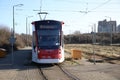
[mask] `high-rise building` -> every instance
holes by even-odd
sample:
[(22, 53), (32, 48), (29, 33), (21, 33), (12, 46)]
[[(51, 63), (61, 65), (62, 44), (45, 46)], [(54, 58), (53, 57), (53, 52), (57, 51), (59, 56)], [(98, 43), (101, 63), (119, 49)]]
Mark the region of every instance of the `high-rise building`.
[(99, 21), (98, 24), (98, 33), (112, 33), (110, 32), (115, 33), (116, 31), (116, 21), (106, 21), (106, 19), (102, 21)]
[(117, 32), (120, 33), (120, 25), (118, 25), (117, 28)]

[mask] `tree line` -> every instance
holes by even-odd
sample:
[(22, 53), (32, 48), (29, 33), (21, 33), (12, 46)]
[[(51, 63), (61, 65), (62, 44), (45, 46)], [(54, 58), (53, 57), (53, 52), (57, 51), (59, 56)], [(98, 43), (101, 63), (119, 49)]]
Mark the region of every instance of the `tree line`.
[[(65, 45), (66, 44), (79, 44), (83, 43), (81, 44), (94, 43), (92, 42), (100, 44), (108, 45), (112, 43), (113, 44), (120, 44), (120, 33), (111, 33), (113, 34), (109, 33), (91, 33), (77, 34), (74, 33), (74, 34), (65, 35), (64, 38)], [(94, 38), (94, 42), (93, 40)]]
[[(5, 49), (9, 52), (11, 51), (11, 47), (10, 38), (12, 33), (8, 27), (4, 26), (0, 26), (0, 48), (4, 48)], [(14, 44), (14, 50), (17, 50), (18, 48), (22, 48), (26, 46), (31, 46), (32, 40), (32, 36), (31, 35), (27, 35), (23, 33), (21, 34), (15, 33), (15, 36), (16, 40)]]
[[(93, 38), (95, 42), (95, 43), (107, 45), (111, 44), (112, 41), (112, 44), (120, 44), (120, 33), (111, 33), (113, 34), (109, 33), (86, 33), (82, 34), (79, 32), (74, 32), (76, 33), (65, 35), (64, 36), (64, 43), (67, 44), (86, 44), (91, 43), (89, 44), (93, 43)], [(11, 51), (11, 47), (10, 40), (9, 42), (11, 36), (11, 32), (9, 28), (5, 26), (0, 26), (0, 48), (3, 48), (7, 50), (8, 52)], [(19, 34), (15, 33), (15, 36), (16, 40), (14, 46), (14, 50), (17, 50), (18, 48), (22, 48), (26, 46), (31, 46), (32, 44), (32, 35), (28, 35), (24, 34), (25, 33)]]

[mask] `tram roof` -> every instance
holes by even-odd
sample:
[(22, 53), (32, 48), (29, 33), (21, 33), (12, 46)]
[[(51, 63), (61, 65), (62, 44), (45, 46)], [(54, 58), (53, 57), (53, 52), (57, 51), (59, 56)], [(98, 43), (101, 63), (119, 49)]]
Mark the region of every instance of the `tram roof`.
[(41, 23), (47, 23), (45, 22), (50, 23), (55, 23), (60, 24), (60, 23), (64, 24), (64, 22), (63, 21), (53, 20), (41, 20), (37, 21), (33, 21), (32, 24)]

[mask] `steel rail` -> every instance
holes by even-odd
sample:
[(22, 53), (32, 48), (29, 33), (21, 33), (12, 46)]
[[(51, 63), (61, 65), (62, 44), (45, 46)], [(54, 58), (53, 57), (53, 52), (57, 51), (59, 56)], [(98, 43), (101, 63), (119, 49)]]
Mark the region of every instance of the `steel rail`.
[(43, 80), (48, 80), (48, 79), (43, 72), (40, 66), (37, 65), (37, 66), (39, 70), (39, 72), (42, 76)]
[(73, 80), (81, 80), (78, 78), (74, 75), (69, 72), (62, 67), (61, 66), (60, 64), (56, 65), (60, 68), (60, 70)]

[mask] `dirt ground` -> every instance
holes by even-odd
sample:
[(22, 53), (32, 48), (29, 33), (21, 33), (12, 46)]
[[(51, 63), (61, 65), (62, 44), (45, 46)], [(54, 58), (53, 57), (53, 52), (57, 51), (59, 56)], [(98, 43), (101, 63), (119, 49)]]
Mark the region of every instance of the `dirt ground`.
[(111, 63), (120, 64), (120, 46), (118, 45), (113, 45), (115, 46), (111, 45), (113, 46), (109, 45), (111, 46), (99, 45), (85, 44), (66, 44), (65, 47), (65, 51), (71, 54), (72, 50), (78, 50), (82, 51), (82, 56), (88, 59), (92, 58), (94, 55), (93, 54), (97, 55), (96, 58), (97, 59), (101, 58), (104, 59), (105, 59), (111, 62)]
[[(65, 46), (66, 58), (68, 61), (66, 61), (67, 64), (64, 64), (64, 66), (71, 66), (66, 68), (68, 69), (66, 70), (70, 71), (76, 75), (82, 80), (120, 80), (120, 75), (119, 77), (120, 71), (120, 46), (111, 46), (99, 45), (83, 44), (66, 44)], [(73, 59), (72, 58), (72, 50), (80, 50), (82, 55), (82, 59)], [(95, 64), (94, 61), (89, 61), (90, 59), (94, 57), (93, 52), (95, 55), (95, 60), (104, 60), (100, 62), (95, 61)], [(71, 62), (68, 62), (72, 59), (72, 64)]]
[(66, 61), (63, 66), (66, 68), (64, 69), (66, 69), (76, 76), (81, 80), (120, 80), (120, 75), (119, 77), (120, 71), (120, 65), (118, 64), (103, 63), (97, 63), (95, 64), (90, 62), (86, 59), (81, 59), (83, 60), (74, 60), (76, 61), (71, 63), (68, 61)]

